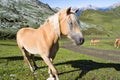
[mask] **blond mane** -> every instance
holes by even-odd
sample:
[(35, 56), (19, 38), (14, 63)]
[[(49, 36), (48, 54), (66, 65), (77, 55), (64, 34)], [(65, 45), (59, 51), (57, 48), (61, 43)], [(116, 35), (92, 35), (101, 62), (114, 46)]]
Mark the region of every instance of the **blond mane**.
[(60, 38), (60, 32), (59, 19), (59, 13), (57, 13), (54, 15), (49, 17), (47, 20), (50, 22), (52, 28), (53, 27), (55, 30), (55, 31), (58, 35)]

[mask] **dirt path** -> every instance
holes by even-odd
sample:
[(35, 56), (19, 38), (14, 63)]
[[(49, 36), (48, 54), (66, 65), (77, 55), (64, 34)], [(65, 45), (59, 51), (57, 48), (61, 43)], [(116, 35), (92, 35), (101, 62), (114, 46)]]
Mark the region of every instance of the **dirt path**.
[(99, 58), (101, 58), (107, 60), (118, 62), (120, 62), (120, 51), (110, 50), (104, 50), (89, 48), (81, 46), (79, 47), (74, 45), (70, 42), (68, 43), (63, 44), (63, 46), (61, 47), (74, 51), (75, 52), (79, 52), (79, 53), (88, 55), (93, 56)]

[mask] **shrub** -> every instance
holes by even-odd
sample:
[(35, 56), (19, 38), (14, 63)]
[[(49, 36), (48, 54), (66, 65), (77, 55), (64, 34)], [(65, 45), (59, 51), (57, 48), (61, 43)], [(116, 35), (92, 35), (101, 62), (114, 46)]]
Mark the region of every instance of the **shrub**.
[(0, 39), (5, 39), (3, 40), (8, 39), (15, 39), (16, 38), (16, 34), (17, 30), (12, 30), (6, 29), (4, 30), (0, 30)]

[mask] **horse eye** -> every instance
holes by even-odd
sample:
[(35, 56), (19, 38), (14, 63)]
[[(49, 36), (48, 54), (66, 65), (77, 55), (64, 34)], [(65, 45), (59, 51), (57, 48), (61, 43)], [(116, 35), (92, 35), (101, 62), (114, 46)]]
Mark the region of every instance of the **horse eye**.
[(73, 23), (71, 21), (70, 23), (71, 27)]
[(73, 30), (73, 23), (71, 21), (69, 24), (70, 26), (70, 30)]

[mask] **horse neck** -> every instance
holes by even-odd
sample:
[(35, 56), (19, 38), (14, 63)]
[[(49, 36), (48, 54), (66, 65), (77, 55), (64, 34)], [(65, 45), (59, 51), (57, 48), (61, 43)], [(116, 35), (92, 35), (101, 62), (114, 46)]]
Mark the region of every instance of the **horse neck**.
[(43, 33), (46, 38), (47, 36), (48, 41), (52, 43), (54, 43), (58, 42), (59, 38), (59, 37), (56, 32), (54, 28), (52, 26), (51, 27), (49, 22), (45, 22), (40, 28), (37, 29), (40, 31), (42, 31), (42, 35)]

